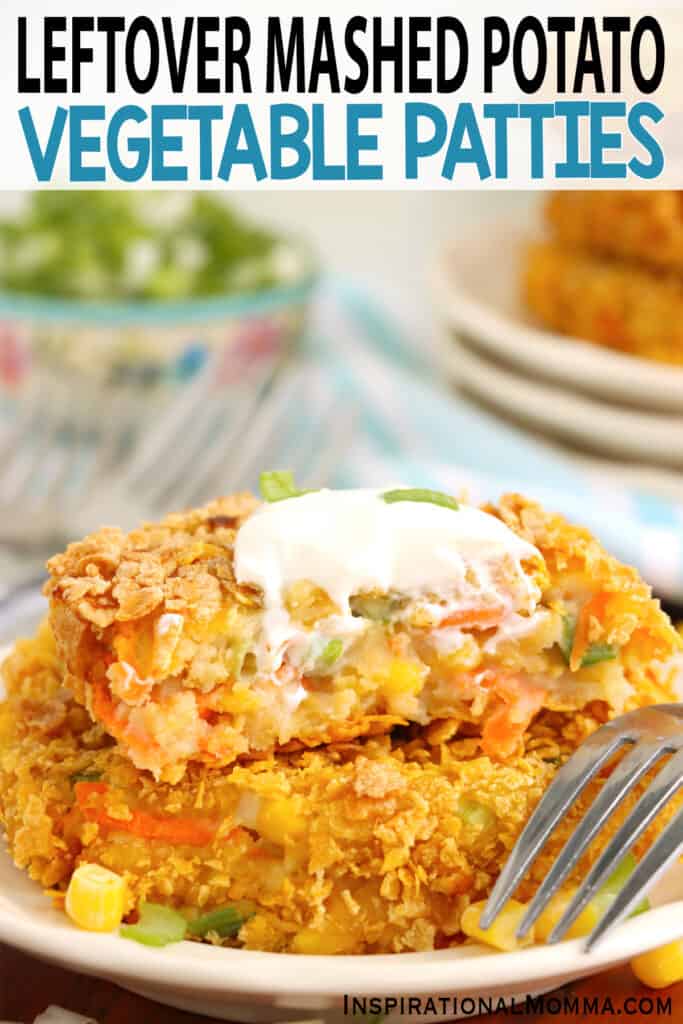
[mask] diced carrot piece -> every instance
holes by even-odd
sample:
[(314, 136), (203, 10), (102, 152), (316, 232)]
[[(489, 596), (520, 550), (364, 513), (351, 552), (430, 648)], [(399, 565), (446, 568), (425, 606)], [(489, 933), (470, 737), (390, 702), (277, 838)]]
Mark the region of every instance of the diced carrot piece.
[(612, 596), (607, 592), (603, 591), (592, 596), (582, 607), (578, 616), (570, 658), (570, 670), (577, 671), (580, 667), (585, 653), (590, 643), (590, 627), (591, 619), (597, 619), (604, 622), (609, 601)]
[(114, 646), (118, 660), (123, 661), (132, 666), (141, 679), (145, 677), (152, 671), (154, 636), (153, 624), (149, 619), (141, 629), (139, 625), (126, 630), (125, 626), (115, 639)]
[(253, 859), (271, 860), (275, 859), (279, 856), (275, 851), (259, 845), (255, 845), (249, 852), (249, 857)]
[(519, 737), (523, 734), (526, 725), (513, 721), (511, 707), (503, 705), (494, 711), (484, 724), (482, 731), (482, 746), (484, 753), (491, 757), (501, 758), (509, 756), (513, 753)]
[(485, 722), (482, 731), (482, 748), (488, 756), (500, 758), (512, 755), (516, 745), (536, 713), (543, 705), (547, 693), (544, 689), (510, 675), (504, 675), (494, 681), (491, 687), (492, 693), (503, 701), (502, 705), (495, 709)]
[(85, 819), (94, 822), (104, 829), (127, 832), (145, 839), (154, 839), (166, 841), (174, 845), (207, 846), (214, 840), (218, 825), (208, 819), (159, 817), (140, 810), (131, 810), (131, 818), (125, 819), (112, 818), (102, 806), (93, 806), (93, 802), (89, 799), (93, 794), (103, 796), (109, 788), (105, 783), (78, 782), (74, 787), (77, 802)]
[(138, 729), (133, 735), (125, 719), (119, 719), (116, 714), (116, 704), (105, 684), (95, 682), (92, 686), (92, 713), (94, 718), (100, 722), (115, 739), (126, 742), (129, 747), (136, 747), (144, 751), (159, 750), (160, 745)]
[(117, 719), (115, 713), (115, 704), (107, 687), (104, 683), (93, 683), (91, 700), (93, 717), (106, 726), (108, 731), (118, 739), (117, 732), (121, 734), (121, 724)]
[(134, 704), (144, 699), (149, 693), (152, 685), (150, 681), (139, 678), (133, 667), (127, 663), (119, 661), (114, 663), (109, 667), (108, 672), (114, 691), (119, 698), (130, 704)]
[(471, 608), (458, 610), (440, 622), (438, 628), (455, 627), (472, 627), (491, 628), (499, 624), (504, 616), (505, 608), (502, 606)]
[(81, 781), (75, 783), (74, 789), (77, 801), (79, 805), (85, 804), (90, 796), (94, 794), (104, 795), (109, 788), (107, 783), (95, 781)]

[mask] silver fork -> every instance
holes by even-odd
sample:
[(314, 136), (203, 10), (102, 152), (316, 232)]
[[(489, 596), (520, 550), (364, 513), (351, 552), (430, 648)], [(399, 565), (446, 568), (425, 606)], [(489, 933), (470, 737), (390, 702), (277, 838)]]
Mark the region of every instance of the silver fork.
[[(640, 708), (609, 722), (589, 737), (559, 771), (526, 825), (494, 887), (480, 919), (480, 927), (489, 928), (547, 842), (554, 829), (591, 780), (623, 747), (630, 747), (609, 776), (602, 789), (559, 854), (529, 906), (516, 934), (524, 938), (598, 833), (634, 786), (666, 755), (672, 755), (669, 761), (662, 767), (589, 872), (547, 941), (553, 944), (561, 939), (629, 850), (683, 785), (683, 703)], [(626, 917), (683, 848), (683, 809), (672, 820), (634, 870), (588, 938), (585, 950), (590, 950), (610, 928)]]

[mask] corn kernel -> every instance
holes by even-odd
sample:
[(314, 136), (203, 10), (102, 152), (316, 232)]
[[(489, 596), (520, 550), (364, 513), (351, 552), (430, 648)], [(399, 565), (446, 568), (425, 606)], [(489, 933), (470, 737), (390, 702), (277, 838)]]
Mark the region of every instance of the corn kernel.
[(242, 688), (237, 690), (227, 691), (220, 697), (219, 707), (221, 711), (235, 714), (248, 713), (258, 709), (262, 703), (261, 699), (255, 694), (245, 688)]
[(292, 941), (292, 950), (296, 953), (312, 955), (337, 955), (352, 951), (357, 942), (353, 933), (333, 922), (328, 921), (322, 930), (310, 927), (304, 928), (295, 935)]
[(285, 596), (285, 605), (293, 621), (309, 627), (314, 626), (319, 620), (339, 612), (339, 609), (326, 592), (309, 581), (302, 580), (294, 583), (289, 587)]
[(524, 940), (517, 940), (516, 931), (519, 926), (526, 911), (527, 905), (511, 899), (504, 907), (489, 929), (483, 930), (479, 927), (479, 920), (485, 905), (485, 901), (476, 902), (467, 907), (461, 918), (461, 930), (469, 937), (503, 951), (514, 951), (534, 942), (533, 931)]
[[(535, 925), (535, 935), (537, 940), (545, 942), (554, 928), (559, 922), (577, 890), (573, 887), (562, 890), (553, 897), (539, 917)], [(598, 923), (606, 909), (603, 903), (593, 899), (581, 913), (564, 936), (569, 939), (577, 938), (589, 935)]]
[(258, 832), (269, 841), (282, 846), (289, 840), (295, 840), (301, 837), (306, 830), (306, 822), (299, 810), (297, 802), (290, 798), (283, 797), (265, 800), (258, 814), (256, 827)]
[(268, 943), (272, 940), (273, 930), (272, 923), (263, 915), (257, 914), (245, 923), (240, 934), (244, 939), (249, 948), (268, 948)]
[(420, 663), (394, 657), (389, 664), (384, 682), (384, 688), (388, 694), (416, 694), (420, 692), (423, 686), (425, 671), (425, 667)]
[(124, 913), (126, 897), (126, 884), (121, 876), (97, 864), (90, 863), (79, 866), (72, 875), (65, 898), (65, 911), (78, 927), (91, 931), (104, 932), (115, 930), (120, 924)]
[(448, 670), (454, 671), (461, 670), (475, 670), (481, 662), (482, 658), (482, 652), (480, 646), (473, 637), (464, 633), (459, 647), (454, 651), (447, 654), (440, 654), (438, 657), (438, 664)]
[(652, 988), (664, 988), (683, 980), (683, 940), (677, 940), (666, 945), (642, 954), (631, 961), (631, 967), (636, 977), (644, 984)]

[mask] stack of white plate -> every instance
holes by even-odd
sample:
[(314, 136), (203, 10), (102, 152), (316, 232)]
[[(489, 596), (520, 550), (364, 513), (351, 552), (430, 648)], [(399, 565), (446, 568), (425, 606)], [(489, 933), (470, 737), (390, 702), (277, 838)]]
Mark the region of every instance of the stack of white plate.
[(558, 441), (582, 454), (619, 464), (620, 475), (639, 476), (647, 486), (683, 495), (683, 369), (630, 356), (578, 339), (569, 338), (541, 329), (523, 308), (521, 289), (525, 245), (537, 234), (536, 226), (520, 219), (482, 225), (475, 236), (463, 238), (443, 252), (436, 270), (435, 289), (439, 310), (447, 326), (440, 350), (444, 370), (463, 390), (485, 406), (551, 440)]

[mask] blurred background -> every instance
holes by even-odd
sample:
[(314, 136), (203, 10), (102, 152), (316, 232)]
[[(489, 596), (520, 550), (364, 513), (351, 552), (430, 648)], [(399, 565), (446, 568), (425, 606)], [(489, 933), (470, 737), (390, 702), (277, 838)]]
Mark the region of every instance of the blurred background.
[(293, 469), (301, 486), (410, 484), (439, 487), (478, 500), (518, 489), (592, 528), (616, 555), (636, 565), (674, 611), (683, 603), (683, 200), (675, 192), (485, 193), (232, 193), (227, 199), (208, 193), (44, 192), (0, 195), (0, 642), (9, 639), (41, 610), (36, 588), (47, 555), (105, 522), (126, 527), (232, 490), (256, 487), (261, 469)]

